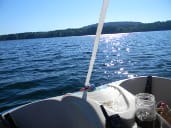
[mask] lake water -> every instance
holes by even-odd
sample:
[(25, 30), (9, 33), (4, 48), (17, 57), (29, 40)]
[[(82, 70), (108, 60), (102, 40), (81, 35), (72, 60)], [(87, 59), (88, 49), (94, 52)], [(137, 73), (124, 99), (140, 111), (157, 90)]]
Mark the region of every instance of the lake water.
[[(95, 36), (79, 36), (75, 37), (65, 37), (34, 39), (20, 40), (4, 41), (0, 41), (0, 112), (13, 107), (39, 99), (46, 98), (63, 94), (70, 92), (78, 91), (83, 86), (85, 81)], [(91, 82), (97, 86), (117, 80), (138, 76), (151, 75), (171, 78), (171, 31), (156, 31), (154, 32), (142, 32), (122, 34), (116, 34), (102, 35), (100, 42), (96, 60), (91, 80)]]

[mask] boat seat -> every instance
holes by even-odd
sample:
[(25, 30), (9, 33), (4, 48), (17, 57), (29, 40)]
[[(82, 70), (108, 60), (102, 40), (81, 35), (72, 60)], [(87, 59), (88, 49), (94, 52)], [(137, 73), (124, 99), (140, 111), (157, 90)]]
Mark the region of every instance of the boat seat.
[(5, 118), (5, 115), (9, 114), (17, 128), (96, 128), (100, 128), (104, 127), (97, 113), (94, 109), (91, 104), (80, 98), (72, 96), (68, 96), (59, 101), (54, 99), (50, 99), (28, 104), (24, 106), (11, 111), (3, 115)]
[(77, 97), (71, 96), (66, 96), (62, 101), (63, 104), (66, 104), (63, 106), (68, 106), (68, 109), (66, 111), (68, 114), (68, 118), (71, 119), (72, 125), (73, 128), (104, 128), (105, 126), (105, 118), (101, 110), (100, 105), (93, 101), (94, 100), (88, 99), (87, 100), (87, 101)]
[[(152, 79), (152, 86), (151, 90), (153, 95), (154, 93), (156, 100), (156, 102), (162, 101), (166, 102), (170, 107), (171, 105), (171, 98), (168, 98), (169, 94), (170, 96), (171, 84), (171, 80), (169, 79), (164, 78), (160, 77), (157, 77), (153, 76)], [(119, 86), (120, 86), (124, 88), (130, 92), (135, 95), (136, 94), (144, 92), (145, 86), (147, 81), (147, 77), (137, 77), (139, 78), (134, 78), (126, 80), (120, 83)]]

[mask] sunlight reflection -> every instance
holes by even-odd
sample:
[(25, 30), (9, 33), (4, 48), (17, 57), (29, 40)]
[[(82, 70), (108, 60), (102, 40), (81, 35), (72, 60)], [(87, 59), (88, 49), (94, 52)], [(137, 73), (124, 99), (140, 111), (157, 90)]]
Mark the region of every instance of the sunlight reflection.
[(138, 76), (135, 74), (128, 74), (128, 78), (133, 78)]
[(106, 73), (107, 77), (112, 77), (116, 76), (123, 77), (132, 78), (137, 76), (128, 72), (128, 68), (125, 67), (125, 64), (130, 63), (132, 63), (126, 59), (128, 58), (125, 58), (125, 54), (126, 54), (130, 53), (130, 49), (128, 44), (126, 43), (125, 38), (126, 37), (130, 34), (128, 33), (120, 33), (118, 34), (106, 34), (102, 35), (101, 40), (100, 40), (104, 47), (103, 52), (104, 56), (105, 54), (105, 59), (104, 66), (106, 67), (104, 73), (105, 75)]
[(129, 35), (129, 33), (119, 33), (117, 34), (104, 34), (101, 36), (101, 40), (99, 41), (103, 41), (107, 43), (112, 41), (114, 38), (116, 40), (124, 37)]
[(126, 48), (126, 51), (129, 52), (130, 52), (130, 48)]

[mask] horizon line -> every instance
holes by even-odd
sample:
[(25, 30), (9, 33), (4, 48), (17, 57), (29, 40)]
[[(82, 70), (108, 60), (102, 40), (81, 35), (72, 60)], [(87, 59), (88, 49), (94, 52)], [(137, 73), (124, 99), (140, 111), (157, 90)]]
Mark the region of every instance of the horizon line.
[[(91, 24), (82, 26), (82, 27), (68, 28), (58, 29), (48, 30), (36, 31), (32, 31), (20, 32), (12, 33), (4, 34), (0, 34), (0, 36), (3, 36), (16, 34), (31, 33), (39, 33), (48, 32), (55, 31), (59, 30), (59, 31), (63, 30), (74, 29), (78, 29), (83, 28), (89, 26), (99, 24), (97, 23), (93, 23)], [(107, 22), (109, 21), (105, 22), (104, 21), (104, 25), (106, 23), (117, 23), (121, 22), (119, 23), (124, 22), (131, 22), (138, 23), (147, 24), (159, 22), (164, 22), (171, 21), (170, 19), (168, 20), (161, 20), (163, 21), (160, 20), (151, 22), (147, 22), (135, 21), (111, 21)]]

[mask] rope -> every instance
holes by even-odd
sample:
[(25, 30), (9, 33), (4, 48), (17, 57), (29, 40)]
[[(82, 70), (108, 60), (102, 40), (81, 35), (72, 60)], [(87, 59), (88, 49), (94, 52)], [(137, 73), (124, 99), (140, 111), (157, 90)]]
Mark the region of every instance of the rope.
[[(100, 38), (100, 37), (102, 30), (103, 26), (106, 13), (109, 1), (110, 0), (103, 0), (103, 2), (100, 15), (99, 21), (96, 33), (96, 37), (95, 38), (93, 50), (90, 62), (88, 71), (85, 83), (85, 86), (91, 86), (89, 81), (90, 81), (91, 76), (95, 60), (97, 51), (98, 50), (98, 46)], [(85, 90), (82, 97), (84, 99), (88, 98), (87, 97), (87, 90)]]
[(100, 37), (102, 30), (103, 26), (106, 13), (108, 5), (108, 1), (110, 0), (103, 0), (103, 4), (101, 10), (101, 12), (98, 25), (96, 33), (96, 38), (95, 38), (93, 50), (90, 62), (88, 71), (85, 83), (85, 86), (89, 86), (91, 84), (89, 83), (91, 76), (95, 60), (97, 51), (98, 50), (98, 46), (100, 38)]

